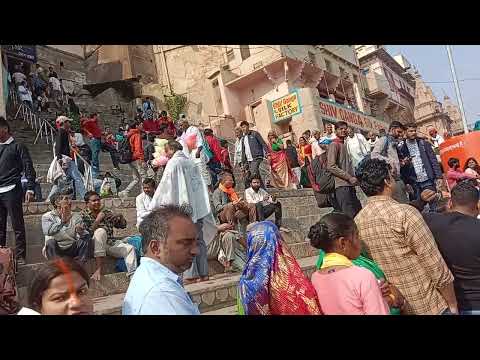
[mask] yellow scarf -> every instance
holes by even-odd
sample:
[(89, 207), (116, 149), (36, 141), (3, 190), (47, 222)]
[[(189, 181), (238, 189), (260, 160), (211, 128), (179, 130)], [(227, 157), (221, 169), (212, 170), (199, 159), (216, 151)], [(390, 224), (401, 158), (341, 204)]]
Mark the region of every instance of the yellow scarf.
[(220, 183), (219, 185), (219, 189), (228, 195), (229, 200), (233, 202), (238, 201), (239, 199), (239, 198), (235, 191), (233, 187), (227, 189), (224, 185)]
[(336, 253), (328, 253), (326, 254), (325, 254), (321, 268), (322, 269), (329, 267), (336, 266), (349, 266), (347, 267), (353, 266), (353, 264), (348, 258), (343, 255)]

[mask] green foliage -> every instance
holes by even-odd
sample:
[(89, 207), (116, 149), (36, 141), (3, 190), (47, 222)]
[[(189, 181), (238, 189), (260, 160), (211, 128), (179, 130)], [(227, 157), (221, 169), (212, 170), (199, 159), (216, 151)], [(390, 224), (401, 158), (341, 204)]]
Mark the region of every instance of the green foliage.
[(172, 94), (174, 95), (168, 96), (165, 99), (167, 110), (171, 118), (175, 121), (177, 121), (179, 117), (179, 115), (185, 111), (187, 100), (186, 96), (176, 94)]

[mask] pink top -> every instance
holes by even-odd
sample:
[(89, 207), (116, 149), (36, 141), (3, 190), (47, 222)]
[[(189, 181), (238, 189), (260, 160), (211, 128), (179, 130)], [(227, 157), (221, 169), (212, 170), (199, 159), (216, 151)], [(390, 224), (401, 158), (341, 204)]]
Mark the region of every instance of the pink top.
[(465, 172), (458, 170), (449, 169), (447, 173), (447, 179), (448, 185), (450, 190), (456, 185), (458, 181), (468, 178), (476, 178), (476, 175), (473, 174), (469, 172)]
[(323, 313), (327, 315), (389, 315), (389, 308), (383, 298), (377, 281), (373, 273), (366, 269), (355, 266), (337, 270), (331, 273), (325, 273), (315, 272), (312, 276), (312, 283), (317, 293), (321, 308)]

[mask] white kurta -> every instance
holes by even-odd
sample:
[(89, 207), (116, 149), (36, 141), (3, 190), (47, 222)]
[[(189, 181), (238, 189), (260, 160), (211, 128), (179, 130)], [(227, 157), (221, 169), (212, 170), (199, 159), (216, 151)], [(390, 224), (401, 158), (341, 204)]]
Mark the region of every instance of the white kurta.
[(362, 134), (354, 134), (354, 137), (352, 138), (348, 136), (345, 139), (345, 145), (346, 145), (352, 161), (354, 169), (360, 162), (370, 151), (370, 146), (368, 142)]
[(168, 162), (165, 167), (161, 182), (158, 186), (148, 208), (149, 212), (153, 211), (163, 205), (170, 204), (180, 205), (189, 204), (192, 208), (192, 219), (195, 224), (198, 220), (203, 219), (203, 234), (206, 245), (215, 237), (217, 231), (211, 209), (207, 186), (202, 177), (197, 166), (181, 151), (177, 151), (174, 155)]

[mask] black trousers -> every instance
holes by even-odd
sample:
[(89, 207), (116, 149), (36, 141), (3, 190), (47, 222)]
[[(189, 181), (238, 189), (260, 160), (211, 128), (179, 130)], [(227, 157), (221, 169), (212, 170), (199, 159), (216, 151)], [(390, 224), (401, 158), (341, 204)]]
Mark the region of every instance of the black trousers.
[(261, 178), (259, 169), (260, 165), (263, 160), (263, 159), (259, 158), (261, 159), (254, 159), (253, 161), (249, 161), (248, 164), (248, 170), (244, 180), (245, 180), (245, 189), (249, 188), (251, 184), (250, 178), (254, 175), (260, 177), (261, 183), (261, 188), (265, 188), (263, 179)]
[(267, 218), (274, 213), (275, 215), (275, 223), (279, 228), (282, 224), (282, 207), (280, 202), (272, 203), (271, 203), (267, 205), (263, 205), (262, 202), (258, 202), (257, 204), (256, 202), (257, 220), (259, 221), (263, 221)]
[(86, 263), (88, 259), (93, 257), (93, 250), (91, 238), (92, 237), (88, 234), (83, 235), (67, 249), (61, 249), (55, 239), (51, 239), (46, 242), (45, 249), (48, 261), (57, 257), (69, 257), (78, 259), (79, 262)]
[(15, 235), (15, 254), (16, 258), (21, 258), (25, 259), (26, 255), (26, 238), (22, 204), (23, 198), (23, 190), (20, 182), (18, 182), (13, 190), (4, 193), (0, 193), (0, 246), (6, 246), (7, 217), (9, 214)]
[(119, 168), (119, 165), (118, 152), (112, 145), (102, 142), (101, 145), (101, 150), (105, 152), (109, 152), (111, 157), (112, 163), (115, 168)]
[(351, 186), (343, 186), (335, 189), (335, 196), (334, 209), (343, 213), (349, 216), (353, 219), (358, 213), (362, 208), (361, 204), (356, 195), (355, 187)]

